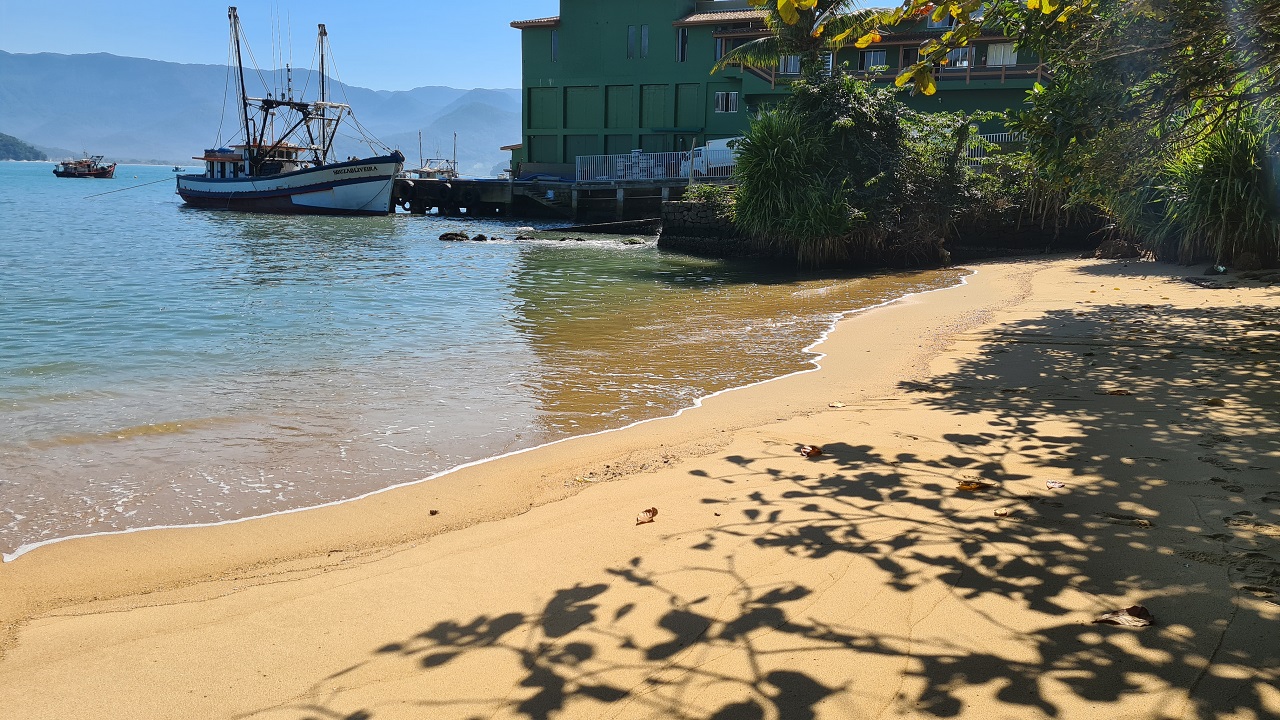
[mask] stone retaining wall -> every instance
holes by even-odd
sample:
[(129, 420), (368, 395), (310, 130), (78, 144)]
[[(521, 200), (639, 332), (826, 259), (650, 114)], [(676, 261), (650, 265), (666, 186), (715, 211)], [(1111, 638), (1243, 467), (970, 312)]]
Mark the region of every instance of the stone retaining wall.
[(681, 200), (663, 202), (661, 212), (662, 228), (658, 238), (658, 247), (698, 255), (717, 257), (741, 257), (753, 255), (746, 241), (739, 236), (731, 218), (720, 215), (716, 207), (708, 203)]

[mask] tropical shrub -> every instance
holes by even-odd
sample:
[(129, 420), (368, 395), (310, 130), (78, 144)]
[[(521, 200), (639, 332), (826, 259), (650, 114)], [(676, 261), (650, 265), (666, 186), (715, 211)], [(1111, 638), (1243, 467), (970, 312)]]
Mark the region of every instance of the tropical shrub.
[(736, 225), (764, 252), (793, 258), (803, 268), (854, 262), (918, 266), (946, 261), (942, 245), (955, 208), (966, 200), (967, 168), (964, 151), (970, 130), (968, 119), (955, 114), (913, 112), (897, 100), (894, 88), (875, 88), (866, 82), (837, 72), (830, 78), (808, 78), (795, 84), (791, 95), (778, 106), (762, 111), (753, 121), (738, 149), (735, 203)]
[(1247, 253), (1253, 253), (1265, 266), (1275, 266), (1280, 258), (1280, 121), (1273, 112), (1266, 116), (1257, 111), (1249, 111), (1224, 120), (1199, 142), (1181, 154), (1166, 167), (1163, 206), (1163, 217), (1154, 239), (1173, 245), (1180, 261), (1189, 263), (1204, 257), (1225, 265)]

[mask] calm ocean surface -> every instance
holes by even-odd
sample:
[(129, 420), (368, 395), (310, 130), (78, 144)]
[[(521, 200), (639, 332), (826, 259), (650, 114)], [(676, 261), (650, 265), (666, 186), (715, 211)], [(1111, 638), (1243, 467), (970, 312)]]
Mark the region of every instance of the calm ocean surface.
[(565, 437), (671, 414), (702, 396), (810, 367), (813, 355), (804, 351), (839, 313), (959, 282), (959, 270), (868, 277), (808, 278), (755, 266), (698, 259), (607, 239), (446, 243), (437, 239), (447, 229), (513, 238), (515, 227), (537, 223), (450, 220), (431, 217), (331, 218), (261, 216), (183, 208), (167, 167), (120, 166), (114, 181), (55, 179), (51, 163), (0, 163), (0, 552), (59, 537), (161, 525), (208, 523), (335, 501), (437, 473), (457, 465)]

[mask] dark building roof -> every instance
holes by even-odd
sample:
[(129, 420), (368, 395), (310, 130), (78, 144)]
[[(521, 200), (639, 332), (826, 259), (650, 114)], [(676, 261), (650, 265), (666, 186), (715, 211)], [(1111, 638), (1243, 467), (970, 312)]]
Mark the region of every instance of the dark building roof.
[(544, 27), (557, 27), (560, 23), (560, 16), (548, 17), (517, 21), (510, 22), (510, 26), (517, 29), (522, 29)]
[(738, 9), (696, 13), (687, 16), (673, 23), (677, 27), (684, 26), (714, 24), (747, 22), (763, 20), (766, 16), (766, 11), (755, 9)]

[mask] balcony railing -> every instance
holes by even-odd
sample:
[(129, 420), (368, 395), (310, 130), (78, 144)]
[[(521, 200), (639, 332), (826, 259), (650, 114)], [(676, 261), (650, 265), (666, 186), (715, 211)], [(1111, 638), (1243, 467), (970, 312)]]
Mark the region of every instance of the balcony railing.
[(576, 181), (581, 182), (617, 182), (663, 180), (710, 181), (730, 178), (735, 165), (735, 156), (730, 150), (699, 148), (692, 151), (649, 153), (634, 151), (628, 154), (581, 156), (576, 157)]
[(1003, 133), (985, 134), (972, 137), (966, 147), (966, 154), (970, 168), (979, 168), (982, 164), (981, 159), (987, 156), (988, 144), (1007, 145), (1025, 142), (1025, 134), (1018, 132), (1001, 132)]
[[(736, 165), (736, 154), (730, 149), (700, 147), (692, 151), (675, 152), (645, 153), (637, 150), (627, 154), (582, 156), (576, 158), (576, 180), (581, 183), (602, 182), (655, 181), (683, 180), (689, 182), (712, 182), (731, 179)], [(972, 137), (965, 150), (969, 165), (979, 167), (989, 144), (1006, 145), (1025, 141), (1021, 133), (1003, 132)]]
[[(995, 66), (979, 65), (972, 65), (961, 67), (935, 67), (933, 74), (936, 81), (942, 82), (963, 81), (967, 84), (973, 80), (997, 80), (1002, 83), (1008, 80), (1029, 79), (1040, 81), (1048, 77), (1047, 68), (1042, 64), (1020, 64)], [(898, 75), (898, 70), (887, 70), (879, 72), (863, 71), (852, 71), (853, 76), (866, 80), (892, 82)]]

